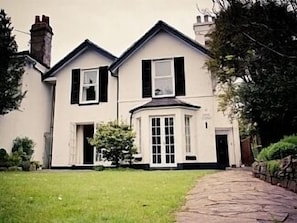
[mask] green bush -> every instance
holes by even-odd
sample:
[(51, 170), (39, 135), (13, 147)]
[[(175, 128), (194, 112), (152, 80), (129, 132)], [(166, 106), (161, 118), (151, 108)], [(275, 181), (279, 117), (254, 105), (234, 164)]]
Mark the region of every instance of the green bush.
[(268, 160), (272, 160), (281, 159), (289, 155), (292, 155), (297, 154), (297, 146), (294, 144), (286, 142), (280, 142), (282, 141), (275, 143), (270, 146), (270, 148), (268, 152)]
[(268, 155), (269, 147), (265, 147), (267, 148), (263, 148), (257, 156), (256, 160), (259, 161), (268, 161)]
[(272, 160), (281, 159), (289, 155), (292, 155), (297, 154), (297, 147), (295, 144), (287, 142), (279, 141), (279, 142), (272, 144), (269, 146), (263, 149), (262, 150), (258, 155), (257, 158), (258, 161), (267, 161)]
[(271, 160), (267, 162), (267, 168), (268, 172), (270, 175), (271, 176), (276, 176), (280, 170), (280, 166), (281, 162), (280, 160)]
[(4, 148), (1, 148), (0, 151), (0, 167), (5, 167), (6, 165), (7, 160), (9, 155), (8, 154)]
[(285, 136), (281, 141), (282, 142), (286, 142), (291, 143), (297, 146), (297, 135), (293, 135), (289, 136)]
[(13, 140), (13, 146), (12, 151), (13, 153), (16, 152), (22, 157), (22, 161), (26, 161), (30, 160), (32, 156), (34, 151), (33, 149), (35, 145), (35, 144), (32, 140), (27, 137), (22, 138), (18, 137), (17, 138)]
[(8, 157), (6, 164), (7, 167), (18, 166), (21, 164), (22, 158), (17, 152), (12, 152), (14, 153), (11, 153)]

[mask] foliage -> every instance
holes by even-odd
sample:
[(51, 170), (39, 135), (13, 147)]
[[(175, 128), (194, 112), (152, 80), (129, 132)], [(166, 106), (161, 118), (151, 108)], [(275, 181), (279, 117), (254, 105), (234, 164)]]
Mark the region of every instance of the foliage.
[(21, 164), (22, 160), (22, 158), (20, 154), (16, 152), (12, 152), (8, 157), (7, 162), (6, 160), (6, 165), (7, 167), (18, 166)]
[(280, 170), (281, 161), (279, 160), (271, 160), (267, 162), (267, 169), (270, 175), (270, 176), (274, 176), (277, 175), (277, 174)]
[(30, 161), (32, 157), (34, 151), (33, 149), (35, 145), (35, 144), (32, 140), (27, 137), (21, 138), (22, 137), (18, 137), (13, 140), (12, 154), (13, 153), (17, 153), (22, 157), (22, 161)]
[(272, 142), (276, 142), (285, 135), (297, 132), (297, 57), (297, 28), (296, 5), (292, 1), (286, 0), (281, 1), (275, 0), (268, 1), (238, 0), (216, 0), (219, 4), (220, 10), (217, 14), (217, 18), (215, 22), (215, 28), (210, 34), (209, 48), (212, 53), (212, 58), (206, 63), (209, 69), (216, 78), (218, 82), (218, 88), (221, 110), (230, 112), (231, 116), (236, 116), (244, 120), (248, 123), (257, 124), (257, 129), (261, 137), (263, 146), (267, 146)]
[(297, 135), (293, 135), (289, 136), (286, 136), (280, 141), (285, 142), (291, 143), (297, 146)]
[(10, 19), (2, 8), (0, 11), (0, 103), (0, 115), (4, 115), (11, 111), (19, 108), (21, 101), (25, 95), (21, 90), (21, 82), (22, 76), (24, 72), (23, 65), (24, 67), (24, 61), (23, 57), (16, 56), (17, 50), (17, 44), (15, 38), (12, 34), (12, 29)]
[(0, 172), (0, 222), (10, 223), (15, 222), (21, 223), (34, 222), (82, 222), (86, 223), (101, 222), (107, 222), (111, 223), (116, 222), (126, 223), (139, 222), (143, 223), (156, 222), (174, 222), (175, 218), (174, 212), (178, 210), (184, 203), (184, 199), (187, 193), (197, 181), (201, 177), (214, 172), (205, 170), (165, 171), (144, 171), (140, 170), (130, 171), (118, 171), (114, 170), (101, 172), (91, 171), (80, 171), (38, 172), (34, 173), (30, 172), (22, 172), (16, 173), (4, 172)]
[(289, 155), (292, 155), (297, 154), (297, 146), (291, 143), (280, 141), (279, 142), (272, 144), (269, 146), (263, 149), (262, 150), (258, 155), (257, 158), (258, 161), (267, 161), (272, 160), (281, 159)]
[(125, 161), (131, 159), (133, 153), (135, 153), (135, 149), (133, 145), (135, 134), (130, 127), (130, 126), (123, 123), (118, 123), (115, 121), (111, 122), (104, 124), (99, 124), (96, 132), (94, 138), (90, 139), (90, 144), (94, 146), (98, 149), (102, 151), (103, 155), (103, 158), (107, 160), (112, 162), (117, 167), (119, 167), (121, 161)]
[(7, 160), (8, 154), (4, 148), (1, 148), (0, 151), (0, 163), (6, 160)]
[(20, 164), (22, 159), (20, 155), (19, 154), (15, 152), (10, 154), (10, 155), (7, 153), (5, 149), (1, 148), (0, 151), (0, 167), (16, 167)]

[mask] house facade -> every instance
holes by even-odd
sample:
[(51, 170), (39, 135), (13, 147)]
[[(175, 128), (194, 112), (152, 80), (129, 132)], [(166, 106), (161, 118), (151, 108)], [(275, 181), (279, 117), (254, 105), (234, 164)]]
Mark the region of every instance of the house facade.
[[(146, 169), (157, 168), (175, 168), (179, 169), (196, 168), (223, 168), (227, 166), (240, 166), (241, 160), (238, 125), (236, 121), (230, 121), (228, 117), (218, 110), (217, 93), (215, 89), (216, 83), (212, 76), (205, 67), (205, 62), (210, 56), (210, 52), (201, 44), (189, 38), (163, 21), (159, 21), (118, 58), (88, 40), (83, 42), (49, 70), (44, 70), (41, 81), (38, 85), (48, 89), (48, 109), (43, 118), (49, 138), (45, 146), (50, 148), (50, 153), (47, 160), (52, 168), (80, 167), (82, 168), (100, 164), (107, 165), (111, 164), (103, 161), (101, 152), (89, 145), (88, 138), (92, 137), (99, 123), (117, 120), (123, 121), (131, 125), (136, 134), (135, 144), (138, 149), (133, 166)], [(1, 142), (6, 133), (0, 132)], [(6, 122), (9, 129), (11, 120)], [(2, 122), (8, 118), (0, 118)], [(39, 147), (40, 152), (45, 150)]]

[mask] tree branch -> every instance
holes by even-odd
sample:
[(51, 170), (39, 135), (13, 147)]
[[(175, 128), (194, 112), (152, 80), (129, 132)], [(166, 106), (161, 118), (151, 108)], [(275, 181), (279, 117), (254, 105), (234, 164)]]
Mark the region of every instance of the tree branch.
[(284, 54), (275, 50), (260, 42), (253, 38), (249, 35), (247, 33), (243, 32), (244, 37), (245, 36), (249, 39), (261, 46), (278, 55), (282, 57), (283, 57), (291, 59), (297, 59), (297, 56), (292, 56)]

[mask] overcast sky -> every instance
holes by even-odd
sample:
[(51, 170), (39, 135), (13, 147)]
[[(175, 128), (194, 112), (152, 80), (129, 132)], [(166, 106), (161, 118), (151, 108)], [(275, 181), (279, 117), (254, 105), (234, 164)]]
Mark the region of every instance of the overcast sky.
[(194, 39), (193, 25), (195, 22), (198, 11), (196, 5), (197, 4), (201, 10), (205, 8), (212, 9), (212, 0), (0, 0), (0, 8), (3, 8), (11, 19), (12, 25), (15, 30), (16, 40), (19, 47), (19, 51), (29, 50), (29, 44), (30, 36), (21, 32), (29, 33), (32, 24), (34, 23), (35, 15), (45, 15), (50, 17), (50, 24), (53, 29), (54, 34), (52, 44), (52, 59), (51, 66), (56, 63), (86, 39), (88, 39), (116, 56), (119, 56), (159, 20), (162, 20), (182, 32), (189, 37)]

